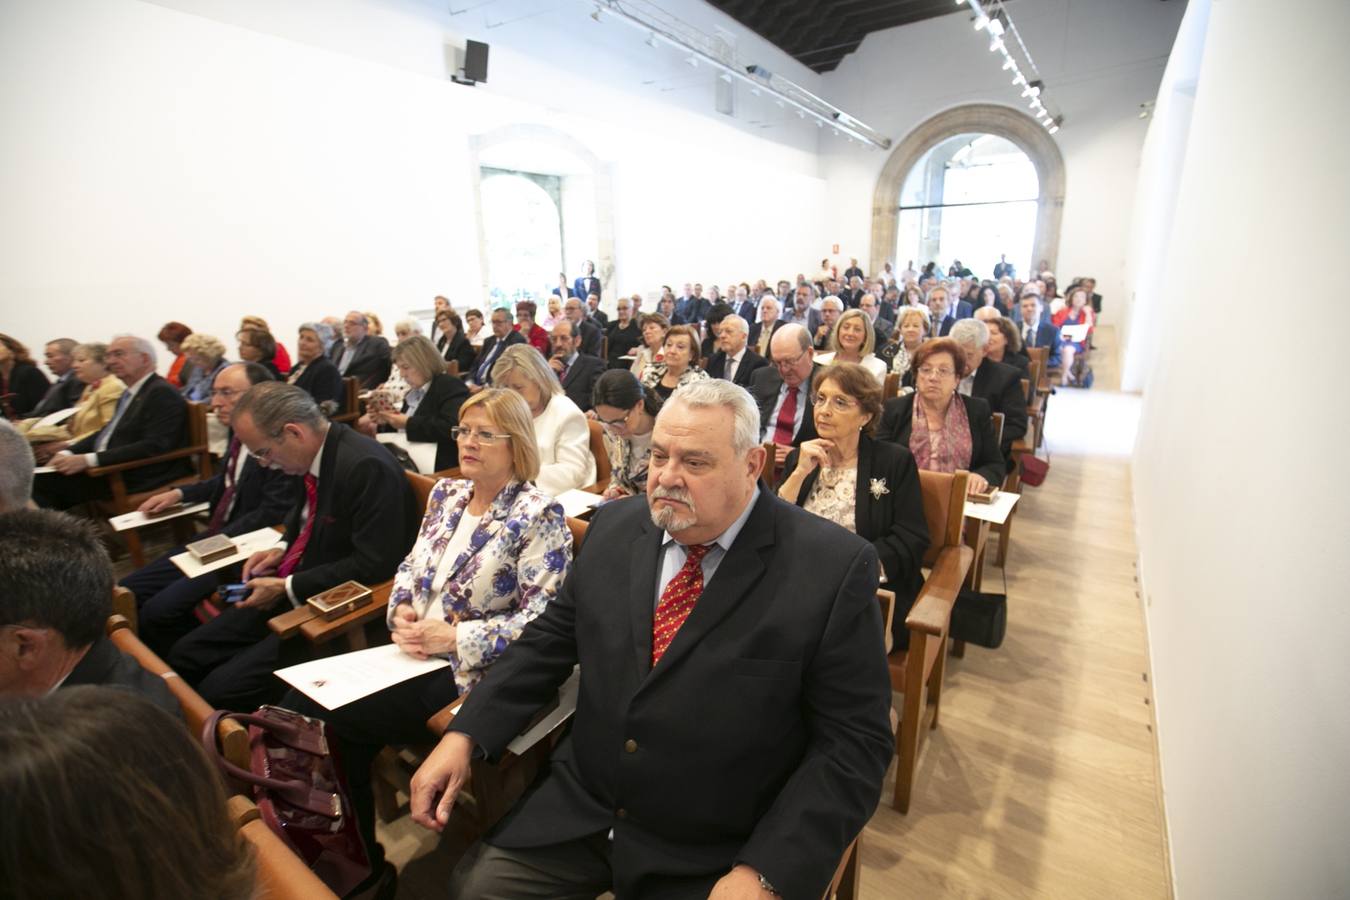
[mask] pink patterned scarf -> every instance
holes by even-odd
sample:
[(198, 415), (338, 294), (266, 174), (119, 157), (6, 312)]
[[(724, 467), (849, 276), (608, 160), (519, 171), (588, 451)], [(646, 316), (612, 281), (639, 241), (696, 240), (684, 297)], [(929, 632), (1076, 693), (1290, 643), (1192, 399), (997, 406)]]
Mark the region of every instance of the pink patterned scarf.
[(952, 473), (959, 469), (968, 469), (973, 451), (971, 430), (965, 405), (958, 395), (953, 394), (944, 421), (939, 423), (936, 429), (930, 430), (921, 399), (916, 395), (913, 410), (909, 447), (919, 468), (924, 470)]

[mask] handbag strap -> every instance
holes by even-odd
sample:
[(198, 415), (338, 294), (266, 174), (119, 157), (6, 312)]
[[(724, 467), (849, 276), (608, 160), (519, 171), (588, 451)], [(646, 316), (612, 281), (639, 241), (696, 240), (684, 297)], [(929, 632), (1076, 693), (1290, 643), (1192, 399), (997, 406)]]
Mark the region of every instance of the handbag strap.
[(284, 780), (260, 775), (237, 766), (224, 757), (220, 750), (217, 735), (218, 723), (226, 718), (254, 725), (270, 733), (276, 728), (285, 729), (286, 725), (256, 714), (240, 714), (217, 710), (203, 723), (202, 744), (208, 755), (223, 771), (239, 781), (272, 791), (292, 805), (314, 814), (336, 819), (341, 816), (342, 806), (339, 794), (319, 790), (300, 780)]

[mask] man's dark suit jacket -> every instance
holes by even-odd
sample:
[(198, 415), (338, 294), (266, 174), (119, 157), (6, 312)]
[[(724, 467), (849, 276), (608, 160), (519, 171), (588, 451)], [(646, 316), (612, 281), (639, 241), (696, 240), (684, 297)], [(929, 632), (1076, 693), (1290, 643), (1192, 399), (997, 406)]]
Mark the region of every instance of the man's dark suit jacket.
[(695, 298), (691, 297), (686, 300), (677, 301), (676, 314), (676, 321), (671, 324), (694, 324), (704, 321), (712, 309), (712, 301), (706, 297)]
[[(736, 370), (733, 383), (744, 387), (749, 388), (753, 374), (768, 365), (768, 361), (747, 346), (743, 356)], [(724, 378), (727, 360), (726, 352), (720, 350), (712, 355), (706, 370), (710, 377), (717, 378)]]
[[(776, 366), (765, 366), (755, 372), (752, 376), (749, 390), (759, 407), (761, 416), (761, 434), (766, 434), (765, 429), (770, 429), (765, 440), (772, 440), (771, 418), (778, 399), (779, 392), (783, 385), (783, 380)], [(792, 446), (798, 446), (805, 440), (811, 440), (818, 437), (814, 424), (813, 410), (808, 402), (800, 426), (792, 442)], [(814, 364), (808, 382), (812, 384), (821, 367)]]
[(615, 368), (623, 366), (621, 359), (625, 354), (642, 346), (642, 337), (637, 318), (630, 318), (629, 322), (626, 327), (620, 325), (617, 320), (611, 322), (606, 330), (608, 362), (608, 367)]
[[(387, 340), (381, 336), (368, 334), (356, 346), (353, 357), (345, 373), (341, 373), (346, 377), (356, 377), (360, 379), (362, 390), (370, 390), (382, 384), (388, 379), (392, 366), (391, 351)], [(344, 341), (340, 340), (330, 349), (330, 359), (340, 370), (340, 362), (346, 346)]]
[(45, 416), (58, 411), (72, 407), (78, 403), (82, 395), (85, 385), (72, 371), (62, 378), (56, 380), (47, 390), (43, 398), (31, 412), (31, 416)]
[(327, 358), (320, 356), (305, 365), (293, 385), (309, 393), (316, 403), (331, 401), (337, 404), (336, 411), (340, 413), (344, 412), (345, 394), (343, 383), (343, 377), (333, 362)]
[(844, 279), (851, 281), (852, 277), (857, 277), (861, 278), (864, 277), (864, 273), (860, 267), (848, 267), (843, 274)]
[[(282, 523), (288, 514), (303, 498), (303, 487), (300, 477), (287, 475), (280, 470), (261, 466), (254, 457), (248, 455), (236, 483), (232, 508), (221, 531), (225, 535), (235, 536)], [(222, 463), (221, 470), (212, 478), (180, 487), (185, 506), (207, 501), (213, 514), (225, 491), (225, 471)], [(242, 446), (238, 452), (247, 453)]]
[(565, 395), (574, 402), (580, 410), (585, 411), (592, 409), (594, 383), (605, 370), (605, 362), (599, 358), (582, 353), (578, 354), (561, 381)]
[[(484, 341), (481, 349), (466, 376), (466, 380), (476, 383), (480, 383), (477, 378), (478, 367), (491, 357), (498, 340), (495, 334), (488, 336)], [(528, 343), (525, 337), (517, 331), (511, 330), (503, 340), (503, 352), (512, 345)], [(489, 369), (481, 383), (485, 386), (490, 382), (491, 370)], [(495, 358), (492, 363), (495, 367)], [(501, 358), (499, 353), (496, 358)]]
[[(931, 539), (927, 528), (917, 467), (907, 447), (862, 435), (860, 439), (857, 465), (855, 513), (855, 534), (872, 543), (886, 578), (885, 587), (896, 593), (897, 603), (892, 628), (894, 639), (904, 646), (900, 633), (906, 631), (902, 611), (910, 609), (923, 585), (922, 564)], [(798, 506), (804, 506), (819, 477), (820, 469), (816, 468), (805, 479), (795, 501)], [(788, 478), (796, 468), (801, 451), (793, 450), (785, 460), (783, 478)], [(885, 491), (872, 492), (873, 480), (878, 480)]]
[[(105, 466), (143, 459), (181, 448), (186, 440), (187, 405), (180, 393), (166, 380), (157, 374), (152, 374), (128, 404), (109, 441), (106, 449), (98, 454), (98, 463)], [(185, 458), (124, 471), (123, 478), (128, 493), (145, 491), (191, 473), (191, 463)], [(71, 453), (77, 455), (96, 451), (99, 432), (84, 438), (69, 448)]]
[(747, 299), (736, 308), (735, 314), (741, 317), (749, 324), (754, 324), (758, 304), (753, 300)]
[(599, 279), (593, 276), (582, 276), (574, 279), (573, 292), (584, 303), (587, 297), (591, 294), (601, 295), (602, 291)]
[(182, 711), (176, 699), (161, 677), (145, 670), (132, 658), (124, 654), (104, 635), (100, 634), (61, 685), (61, 689), (86, 685), (116, 687), (138, 693), (176, 718), (182, 718)]
[(1001, 444), (1001, 449), (1011, 471), (1011, 445), (1026, 434), (1028, 427), (1027, 401), (1021, 386), (1022, 373), (1012, 366), (985, 358), (976, 371), (972, 387), (972, 395), (987, 402), (992, 413), (1004, 413), (1004, 422)]
[(609, 324), (608, 315), (598, 308), (593, 311), (588, 311), (588, 318), (601, 329), (602, 333), (607, 330)]
[[(1047, 315), (1039, 322), (1034, 332), (1033, 341), (1027, 346), (1036, 347), (1048, 347), (1047, 365), (1051, 367), (1060, 365), (1061, 359), (1061, 345), (1058, 330), (1049, 320)], [(1019, 332), (1023, 331), (1022, 326), (1018, 324)]]
[[(1001, 486), (1006, 472), (1005, 462), (994, 439), (992, 416), (987, 403), (982, 399), (956, 394), (955, 399), (965, 404), (972, 437), (972, 455), (968, 471), (981, 475), (992, 486)], [(908, 449), (912, 430), (913, 407), (917, 394), (912, 393), (886, 401), (877, 435), (878, 440), (894, 442)]]
[[(751, 323), (748, 339), (748, 345), (753, 347), (757, 346), (763, 327), (764, 322)], [(770, 345), (766, 347), (765, 360), (772, 362), (771, 340), (774, 334), (787, 323), (781, 318), (775, 320), (770, 335)]]
[(598, 358), (601, 356), (603, 332), (600, 326), (588, 319), (583, 319), (579, 325), (581, 342), (580, 353)]
[(598, 511), (562, 591), (503, 654), (473, 691), (452, 726), (496, 759), (579, 662), (582, 674), (578, 704), (570, 733), (554, 751), (548, 770), (486, 840), (505, 849), (538, 846), (613, 831), (611, 862), (616, 896), (703, 896), (737, 862), (756, 868), (789, 900), (819, 900), (845, 848), (874, 812), (895, 742), (889, 726), (890, 688), (875, 589), (879, 580), (875, 550), (856, 536), (762, 491), (739, 535), (661, 660), (651, 667), (652, 631), (664, 531), (652, 524), (645, 497), (618, 501)]
[[(292, 581), (293, 590), (301, 601), (351, 579), (371, 587), (391, 578), (414, 542), (420, 519), (412, 488), (393, 456), (381, 444), (339, 423), (331, 423), (322, 451), (316, 501), (316, 521)], [(285, 542), (292, 546), (300, 531), (303, 499), (286, 516)]]
[(459, 410), (464, 401), (470, 397), (467, 386), (459, 377), (443, 373), (435, 375), (427, 386), (427, 391), (416, 411), (408, 420), (404, 431), (409, 441), (437, 443), (437, 451), (434, 464), (437, 471), (458, 465), (458, 444), (449, 431), (459, 423)]

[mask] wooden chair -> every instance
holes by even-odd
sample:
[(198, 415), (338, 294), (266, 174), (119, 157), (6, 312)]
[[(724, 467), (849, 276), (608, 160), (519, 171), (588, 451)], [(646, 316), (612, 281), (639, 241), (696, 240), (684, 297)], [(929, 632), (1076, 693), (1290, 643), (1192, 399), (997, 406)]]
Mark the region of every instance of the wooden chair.
[(601, 494), (608, 488), (612, 475), (611, 465), (604, 439), (604, 429), (600, 422), (594, 419), (588, 419), (589, 435), (589, 448), (596, 464), (596, 482), (583, 489), (589, 492)]
[(861, 832), (847, 848), (824, 895), (823, 900), (857, 900), (860, 896), (860, 877), (861, 873), (860, 854), (862, 835)]
[[(187, 406), (187, 428), (184, 446), (163, 454), (113, 465), (90, 467), (86, 473), (91, 477), (106, 477), (111, 496), (108, 500), (97, 501), (92, 505), (100, 516), (111, 517), (134, 511), (150, 496), (168, 489), (211, 477), (214, 471), (208, 444), (206, 405), (189, 402)], [(178, 478), (147, 491), (128, 493), (122, 473), (140, 468), (184, 458), (192, 460), (195, 470), (192, 474)], [(139, 532), (133, 529), (121, 533), (134, 566), (138, 568), (146, 563)], [(176, 519), (175, 524), (180, 527), (187, 523)]]
[(919, 755), (926, 732), (937, 727), (946, 657), (946, 645), (952, 609), (974, 557), (974, 551), (962, 542), (963, 511), (969, 472), (959, 470), (954, 474), (920, 471), (922, 499), (931, 541), (924, 563), (932, 568), (905, 622), (910, 637), (908, 650), (893, 651), (888, 655), (893, 690), (904, 695), (898, 735), (894, 803), (899, 812), (908, 813)]
[(341, 412), (332, 416), (331, 421), (349, 424), (359, 418), (361, 413), (359, 396), (360, 390), (360, 384), (359, 379), (352, 377), (344, 377), (343, 381), (344, 387), (344, 402)]
[(766, 454), (766, 461), (761, 475), (761, 479), (767, 489), (771, 492), (776, 492), (778, 486), (777, 481), (778, 471), (775, 463), (776, 451), (776, 444), (770, 440), (763, 444)]
[(231, 820), (242, 837), (249, 842), (255, 852), (257, 897), (273, 900), (337, 900), (337, 895), (262, 821), (260, 812), (252, 801), (240, 795), (233, 795), (227, 799), (227, 809)]
[[(215, 710), (157, 655), (142, 643), (130, 627), (130, 623), (121, 615), (112, 615), (105, 626), (106, 633), (117, 649), (131, 657), (147, 672), (161, 677), (178, 702), (187, 728), (194, 739), (200, 739), (205, 723)], [(231, 719), (218, 724), (217, 734), (224, 757), (232, 763), (246, 769), (250, 766), (248, 733), (243, 726)]]
[(883, 401), (894, 398), (898, 396), (901, 383), (901, 374), (892, 372), (887, 374), (884, 381), (882, 396)]
[(459, 364), (458, 360), (452, 360), (447, 363), (447, 373), (452, 375), (459, 376), (460, 372)]

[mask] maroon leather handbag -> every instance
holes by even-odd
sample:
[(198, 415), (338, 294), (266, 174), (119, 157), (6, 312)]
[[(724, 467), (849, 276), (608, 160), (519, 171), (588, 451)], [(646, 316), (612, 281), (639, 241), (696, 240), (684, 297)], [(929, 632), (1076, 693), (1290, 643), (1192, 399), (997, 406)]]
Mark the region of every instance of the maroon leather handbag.
[(1020, 479), (1022, 483), (1034, 487), (1042, 484), (1048, 472), (1050, 463), (1031, 454), (1026, 454), (1021, 457), (1021, 474)]
[[(202, 740), (208, 754), (228, 777), (250, 792), (264, 822), (339, 896), (345, 895), (372, 873), (369, 857), (352, 815), (343, 777), (328, 743), (323, 722), (276, 706), (263, 706), (251, 715), (217, 710), (204, 724)], [(218, 723), (227, 717), (248, 727), (251, 772), (230, 763), (221, 753), (217, 739)]]

